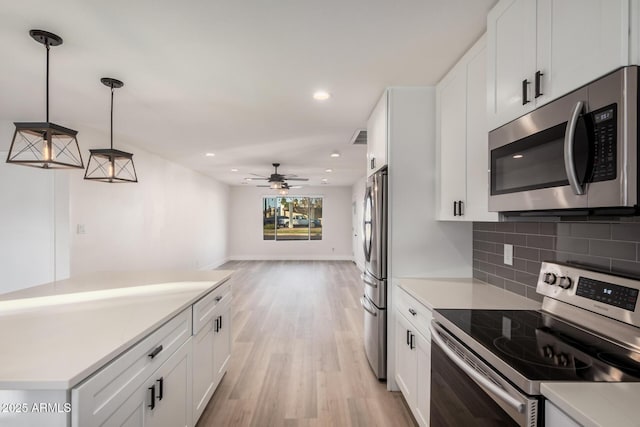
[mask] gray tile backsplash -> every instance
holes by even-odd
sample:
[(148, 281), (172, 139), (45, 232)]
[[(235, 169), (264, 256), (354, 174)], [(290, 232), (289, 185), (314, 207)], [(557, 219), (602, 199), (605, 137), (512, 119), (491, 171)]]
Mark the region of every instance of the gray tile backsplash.
[[(581, 264), (620, 273), (640, 276), (640, 217), (632, 218), (574, 218), (568, 221), (560, 220), (556, 222), (504, 222), (494, 223), (474, 222), (473, 227), (473, 277), (532, 299), (541, 300), (535, 291), (541, 261), (555, 261)], [(513, 265), (509, 266), (503, 263), (504, 243), (514, 245)]]

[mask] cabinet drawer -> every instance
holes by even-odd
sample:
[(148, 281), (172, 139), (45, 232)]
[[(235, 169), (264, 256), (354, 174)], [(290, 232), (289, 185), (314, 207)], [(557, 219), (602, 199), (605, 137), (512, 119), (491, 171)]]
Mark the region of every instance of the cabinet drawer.
[(220, 304), (225, 303), (231, 299), (231, 283), (225, 282), (198, 301), (193, 306), (193, 335), (197, 335), (200, 330), (207, 325), (210, 320), (217, 315), (216, 307)]
[(117, 410), (149, 377), (160, 366), (184, 343), (190, 338), (192, 329), (192, 311), (189, 307), (104, 367), (80, 385), (72, 390), (72, 405), (74, 409), (72, 416), (72, 426), (102, 425), (105, 419)]
[(396, 309), (406, 317), (410, 322), (425, 338), (430, 339), (429, 327), (432, 317), (431, 311), (402, 289), (398, 287), (396, 295)]

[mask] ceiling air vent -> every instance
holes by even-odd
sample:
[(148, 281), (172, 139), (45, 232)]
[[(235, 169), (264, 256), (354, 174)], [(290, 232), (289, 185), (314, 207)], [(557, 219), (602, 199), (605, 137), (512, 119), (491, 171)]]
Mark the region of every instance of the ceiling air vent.
[(367, 143), (367, 130), (365, 129), (358, 129), (354, 134), (351, 139), (351, 144), (358, 145), (366, 145)]

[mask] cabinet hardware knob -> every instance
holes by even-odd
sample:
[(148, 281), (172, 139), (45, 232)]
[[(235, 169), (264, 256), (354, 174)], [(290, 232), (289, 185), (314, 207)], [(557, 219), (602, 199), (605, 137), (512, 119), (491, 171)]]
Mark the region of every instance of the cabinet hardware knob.
[(159, 346), (155, 348), (152, 352), (148, 354), (148, 357), (152, 359), (156, 357), (163, 349), (163, 347), (164, 346), (160, 345)]
[(162, 400), (163, 398), (163, 384), (164, 380), (162, 376), (159, 380), (156, 380), (156, 383), (157, 381), (159, 386), (158, 395), (158, 400)]
[(525, 105), (530, 102), (527, 98), (528, 90), (528, 85), (531, 83), (526, 79), (525, 78), (522, 82), (522, 105)]
[(155, 395), (156, 397), (155, 388), (155, 384), (148, 388), (148, 389), (151, 393), (150, 392), (151, 401), (148, 406), (152, 411), (155, 407)]
[(216, 296), (214, 300), (217, 302), (222, 301), (220, 300), (224, 297), (220, 296)]
[(410, 308), (407, 310), (409, 311), (411, 315), (416, 316), (417, 312), (414, 309)]

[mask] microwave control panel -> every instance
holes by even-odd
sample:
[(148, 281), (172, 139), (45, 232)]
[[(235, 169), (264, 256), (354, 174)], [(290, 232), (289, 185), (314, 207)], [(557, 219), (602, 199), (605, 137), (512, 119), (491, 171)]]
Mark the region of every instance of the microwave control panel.
[(617, 138), (617, 124), (616, 103), (595, 111), (591, 113), (594, 129), (594, 144), (593, 173), (590, 182), (594, 182), (612, 180), (616, 178)]

